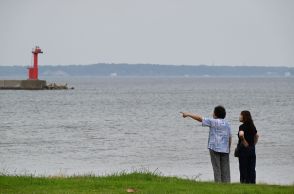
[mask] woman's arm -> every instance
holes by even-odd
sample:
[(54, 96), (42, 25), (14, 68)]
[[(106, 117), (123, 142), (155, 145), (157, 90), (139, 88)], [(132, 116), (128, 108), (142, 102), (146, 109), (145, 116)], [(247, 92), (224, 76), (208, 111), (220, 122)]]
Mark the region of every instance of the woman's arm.
[(260, 136), (256, 133), (254, 137), (254, 145), (256, 145), (258, 141), (259, 137)]
[(239, 137), (241, 141), (242, 144), (246, 147), (250, 146), (249, 145), (244, 136), (244, 132), (243, 131), (239, 131)]
[(202, 120), (203, 117), (200, 115), (187, 112), (180, 112), (184, 118), (189, 117), (197, 121), (202, 122), (203, 118)]

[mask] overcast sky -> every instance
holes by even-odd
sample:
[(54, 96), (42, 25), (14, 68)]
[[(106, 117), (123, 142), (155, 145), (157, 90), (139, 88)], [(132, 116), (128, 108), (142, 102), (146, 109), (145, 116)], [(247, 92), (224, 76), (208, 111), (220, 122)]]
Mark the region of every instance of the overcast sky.
[(45, 53), (40, 57), (40, 64), (47, 65), (87, 64), (100, 63), (142, 63), (199, 65), (197, 64), (218, 65), (249, 65), (272, 66), (289, 66), (294, 67), (294, 0), (288, 0), (155, 0), (0, 0), (0, 65), (29, 65), (31, 61), (31, 50), (35, 45), (39, 45)]

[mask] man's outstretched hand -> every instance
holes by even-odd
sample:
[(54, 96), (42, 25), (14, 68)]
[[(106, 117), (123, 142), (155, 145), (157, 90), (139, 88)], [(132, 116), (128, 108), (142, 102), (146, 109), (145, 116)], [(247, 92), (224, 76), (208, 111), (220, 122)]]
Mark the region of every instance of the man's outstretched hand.
[(183, 118), (189, 117), (197, 121), (202, 122), (202, 120), (203, 120), (201, 115), (191, 113), (187, 112), (179, 112), (182, 114)]
[(184, 118), (188, 117), (189, 113), (185, 112), (179, 112), (182, 114), (183, 118)]

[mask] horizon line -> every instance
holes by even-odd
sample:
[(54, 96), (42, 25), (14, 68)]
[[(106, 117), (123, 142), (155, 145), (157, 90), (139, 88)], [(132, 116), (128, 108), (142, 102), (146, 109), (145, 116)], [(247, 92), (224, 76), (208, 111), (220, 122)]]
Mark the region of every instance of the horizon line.
[[(212, 67), (233, 67), (231, 68), (238, 67), (255, 67), (274, 68), (294, 68), (294, 66), (288, 66), (284, 65), (282, 66), (272, 65), (274, 66), (268, 65), (229, 65), (221, 64), (217, 65), (213, 64), (207, 65), (209, 64), (197, 64), (193, 65), (183, 64), (167, 64), (149, 63), (126, 63), (122, 62), (118, 63), (100, 62), (99, 63), (87, 64), (50, 64), (38, 65), (41, 66), (57, 67), (62, 66), (84, 66), (103, 65), (141, 65), (160, 66), (167, 66), (186, 67), (197, 67), (201, 66)], [(14, 65), (0, 64), (0, 68), (3, 67), (29, 67), (32, 65)]]

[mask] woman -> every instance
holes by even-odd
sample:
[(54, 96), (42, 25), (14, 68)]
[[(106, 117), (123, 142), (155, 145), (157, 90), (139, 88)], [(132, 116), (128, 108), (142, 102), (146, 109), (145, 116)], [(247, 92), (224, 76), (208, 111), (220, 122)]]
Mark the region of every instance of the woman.
[(259, 135), (258, 137), (257, 131), (251, 116), (250, 112), (245, 110), (241, 112), (239, 120), (243, 123), (239, 128), (239, 132), (238, 134), (239, 140), (238, 144), (239, 148), (239, 162), (240, 178), (240, 182), (243, 183), (250, 183), (255, 184), (256, 182), (256, 173), (255, 169), (256, 165), (256, 159), (255, 146), (258, 140)]

